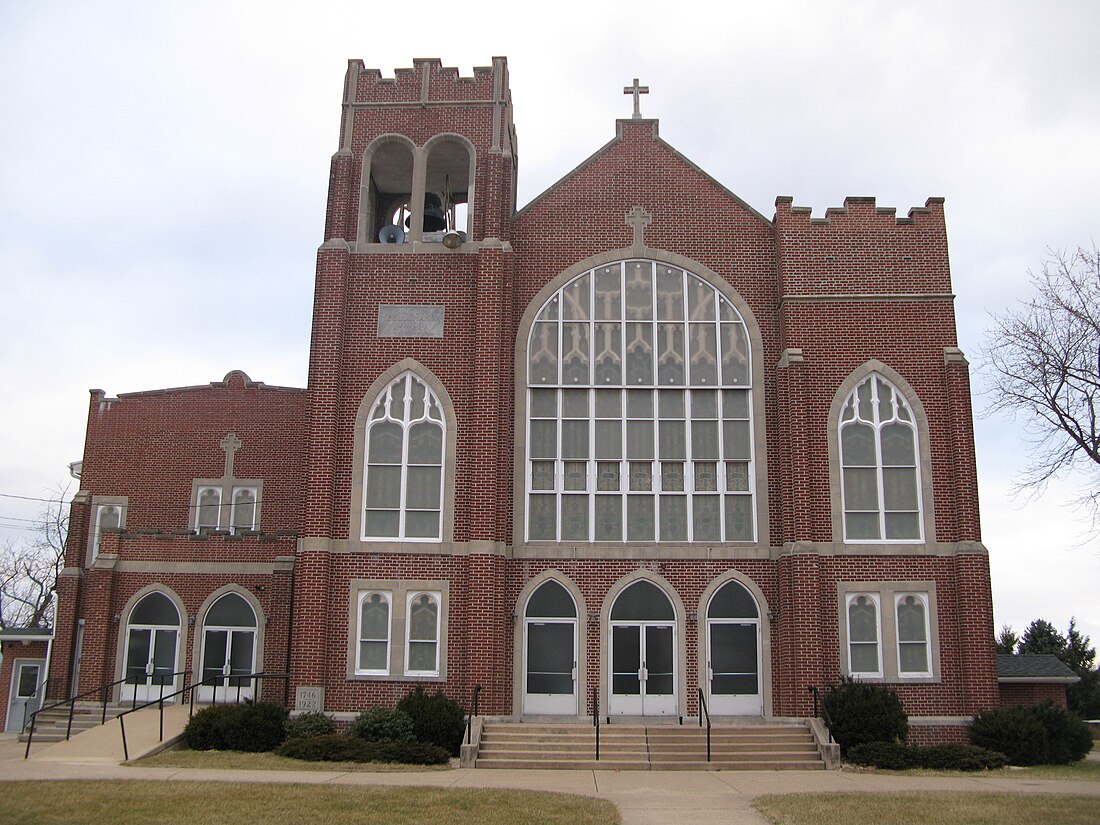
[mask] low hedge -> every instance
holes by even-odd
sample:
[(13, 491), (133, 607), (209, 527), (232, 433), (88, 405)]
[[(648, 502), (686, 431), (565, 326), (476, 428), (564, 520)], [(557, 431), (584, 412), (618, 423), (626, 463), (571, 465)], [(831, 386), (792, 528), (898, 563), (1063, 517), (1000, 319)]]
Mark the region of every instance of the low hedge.
[(263, 752), (272, 751), (286, 739), (285, 724), (289, 713), (285, 707), (271, 703), (247, 703), (210, 706), (195, 713), (184, 729), (184, 737), (189, 747), (195, 750), (231, 750), (247, 752)]
[(1003, 754), (973, 745), (949, 744), (926, 747), (914, 747), (899, 743), (869, 742), (853, 746), (847, 755), (847, 759), (850, 763), (892, 770), (903, 770), (915, 768), (968, 771), (988, 770), (1003, 767), (1007, 761)]
[(306, 738), (290, 739), (275, 751), (278, 755), (308, 761), (353, 762), (381, 762), (425, 765), (446, 764), (450, 756), (447, 751), (434, 745), (412, 742), (369, 742), (355, 736), (338, 734), (331, 734)]
[(972, 722), (970, 729), (970, 740), (972, 744), (1003, 753), (1011, 764), (1020, 766), (1046, 764), (1068, 764), (1082, 759), (1092, 748), (1092, 741), (1087, 724), (1049, 700), (1038, 706), (1006, 708), (979, 713)]

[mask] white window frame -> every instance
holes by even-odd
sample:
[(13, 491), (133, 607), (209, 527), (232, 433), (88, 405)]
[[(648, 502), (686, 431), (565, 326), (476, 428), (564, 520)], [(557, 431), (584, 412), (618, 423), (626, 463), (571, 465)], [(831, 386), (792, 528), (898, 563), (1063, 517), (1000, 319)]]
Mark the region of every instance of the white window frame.
[[(883, 626), (880, 595), (873, 592), (859, 591), (849, 593), (845, 601), (845, 618), (847, 630), (847, 653), (848, 675), (855, 679), (880, 679), (884, 677), (883, 664)], [(854, 643), (863, 646), (870, 644), (866, 642), (853, 642), (851, 631), (850, 609), (855, 601), (862, 597), (868, 598), (875, 607), (876, 643), (876, 651), (877, 671), (855, 671), (852, 662), (852, 647)]]
[[(370, 406), (363, 434), (362, 469), (362, 498), (360, 504), (360, 541), (371, 542), (440, 543), (443, 537), (446, 502), (448, 431), (445, 408), (441, 399), (424, 378), (410, 370), (403, 373), (385, 386)], [(376, 423), (397, 423), (402, 429), (401, 459), (399, 464), (374, 464), (375, 467), (400, 467), (397, 536), (371, 535), (367, 533), (367, 509), (367, 504), (370, 487), (371, 464), (370, 459), (371, 433)], [(440, 474), (439, 507), (435, 511), (408, 507), (407, 500), (409, 468), (422, 466), (433, 467), (438, 465), (411, 465), (408, 460), (410, 444), (409, 435), (413, 425), (429, 421), (440, 427), (441, 438), (439, 470)], [(376, 420), (373, 415), (380, 405), (389, 406), (391, 392), (396, 385), (404, 383), (411, 392), (410, 379), (424, 387), (425, 415), (413, 421), (403, 408), (401, 421), (391, 418), (387, 408), (383, 417)], [(406, 536), (407, 513), (411, 512), (438, 512), (436, 536)], [(430, 398), (441, 415), (438, 419), (427, 416)]]
[[(406, 604), (404, 666), (404, 673), (408, 676), (427, 676), (432, 677), (439, 676), (440, 672), (442, 604), (442, 595), (440, 591), (419, 590), (409, 591), (406, 597)], [(425, 644), (428, 640), (413, 639), (411, 635), (412, 627), (412, 610), (413, 602), (424, 595), (433, 599), (436, 607), (435, 648), (435, 668), (430, 670), (414, 670), (409, 667), (409, 654), (412, 643)]]
[[(920, 434), (913, 406), (896, 384), (878, 372), (872, 372), (854, 386), (842, 401), (837, 428), (837, 465), (839, 469), (840, 501), (840, 515), (845, 544), (914, 544), (924, 542), (925, 535), (923, 490), (921, 468), (921, 447)], [(892, 389), (896, 402), (909, 414), (909, 420), (897, 419), (911, 428), (913, 435), (914, 463), (916, 498), (917, 536), (910, 538), (886, 538), (886, 510), (884, 479), (884, 466), (882, 456), (882, 429), (887, 424), (893, 423), (894, 419), (884, 422), (880, 419), (877, 381), (881, 381)], [(869, 469), (871, 465), (846, 465), (844, 461), (843, 434), (845, 427), (854, 423), (870, 426), (874, 432), (874, 442), (877, 501), (877, 514), (879, 530), (879, 538), (853, 538), (848, 535), (848, 512), (870, 513), (869, 509), (849, 511), (843, 473), (847, 469)], [(857, 394), (861, 386), (869, 382), (872, 389), (871, 403), (874, 421), (868, 421), (859, 417)], [(854, 396), (856, 400), (856, 418), (851, 421), (843, 421), (844, 411)]]
[[(222, 509), (225, 505), (223, 487), (219, 485), (200, 485), (197, 489), (195, 497), (193, 527), (196, 533), (202, 534), (221, 530), (222, 514)], [(200, 524), (200, 517), (203, 511), (202, 497), (206, 491), (215, 491), (218, 496), (218, 502), (216, 506), (217, 520), (213, 526)]]
[(98, 557), (102, 532), (102, 517), (105, 511), (109, 508), (114, 508), (118, 510), (119, 518), (116, 527), (121, 528), (124, 524), (124, 506), (120, 504), (106, 503), (96, 504), (96, 514), (93, 535), (92, 553), (91, 557), (93, 561)]
[[(894, 594), (895, 643), (898, 675), (901, 679), (917, 678), (927, 678), (933, 676), (932, 661), (930, 611), (928, 593), (905, 591)], [(914, 596), (923, 606), (924, 630), (924, 639), (925, 657), (929, 667), (923, 671), (905, 671), (902, 667), (901, 649), (903, 644), (916, 646), (917, 641), (902, 640), (900, 632), (900, 623), (898, 619), (898, 609), (903, 599)]]
[[(256, 529), (256, 517), (258, 512), (259, 500), (259, 492), (257, 487), (249, 485), (234, 485), (231, 489), (230, 515), (228, 526), (234, 533), (252, 531)], [(237, 498), (238, 492), (252, 492), (253, 500), (251, 503), (252, 508), (252, 521), (247, 527), (243, 526), (238, 526), (236, 523), (237, 506), (238, 506)]]
[[(374, 589), (359, 591), (357, 602), (356, 639), (354, 658), (354, 674), (359, 675), (390, 675), (390, 669), (393, 622), (393, 596), (392, 591)], [(365, 641), (370, 642), (378, 642), (382, 639), (366, 639), (363, 634), (362, 611), (364, 602), (373, 595), (380, 595), (386, 604), (387, 614), (385, 643), (386, 645), (385, 668), (378, 669), (364, 668), (361, 663), (360, 644)]]
[[(596, 536), (596, 505), (601, 496), (618, 496), (621, 502), (621, 528), (618, 543), (750, 543), (759, 540), (756, 439), (752, 347), (749, 325), (732, 301), (711, 283), (685, 267), (647, 259), (623, 259), (582, 272), (565, 283), (538, 309), (528, 334), (528, 358), (523, 365), (527, 402), (524, 439), (525, 452), (523, 502), (524, 532), (527, 542), (604, 542)], [(601, 385), (594, 382), (595, 326), (604, 323), (620, 324), (620, 358), (626, 361), (628, 323), (652, 324), (654, 349), (662, 325), (679, 325), (683, 330), (684, 381), (676, 385), (660, 384), (660, 363), (654, 359), (652, 384), (628, 385), (624, 363), (622, 383)], [(582, 278), (588, 278), (590, 300), (594, 294), (596, 273), (610, 266), (619, 266), (621, 305), (619, 318), (600, 318), (590, 303), (588, 320), (564, 319), (565, 293)], [(620, 459), (596, 459), (596, 420), (595, 408), (596, 390), (613, 389), (623, 392)], [(645, 389), (653, 393), (653, 415), (646, 419), (653, 424), (653, 459), (629, 459), (625, 390)], [(563, 412), (563, 389), (588, 391), (588, 458), (565, 459), (562, 448), (563, 421), (584, 419), (566, 419)], [(564, 324), (582, 323), (588, 331), (588, 384), (566, 384), (563, 376)], [(744, 383), (724, 383), (722, 379), (723, 325), (741, 326), (748, 351), (747, 376)], [(696, 328), (710, 325), (714, 328), (717, 382), (692, 381), (690, 337)], [(552, 324), (556, 330), (557, 382), (533, 381), (530, 357), (540, 325)], [(650, 267), (652, 305), (649, 319), (631, 320), (626, 307), (629, 264), (643, 264)], [(661, 267), (680, 271), (684, 306), (682, 320), (664, 320), (659, 316), (657, 284)], [(583, 538), (562, 538), (563, 499), (573, 495), (588, 498), (588, 535)], [(630, 510), (633, 491), (650, 500), (654, 511), (652, 539), (630, 539)], [(553, 496), (556, 514), (553, 537), (531, 537), (532, 496)], [(683, 459), (660, 459), (661, 422), (667, 420), (684, 422), (685, 451)], [(719, 536), (695, 538), (695, 508), (699, 499), (713, 497), (718, 500)], [(532, 423), (537, 420), (556, 421), (556, 453), (554, 458), (532, 458)], [(697, 281), (714, 292), (714, 320), (693, 321), (688, 308), (689, 283)], [(692, 436), (696, 423), (714, 420), (718, 429), (717, 458), (694, 458)], [(724, 421), (748, 421), (748, 457), (726, 458)], [(661, 516), (662, 504), (681, 499), (686, 524), (684, 538), (662, 538)], [(720, 402), (716, 419), (692, 416), (690, 395), (693, 390), (718, 391)], [(749, 499), (750, 536), (735, 537), (727, 507), (733, 499)], [(662, 419), (659, 410), (659, 390), (681, 390), (685, 403), (684, 418)], [(557, 418), (533, 417), (532, 392), (541, 389), (557, 390)], [(746, 392), (748, 419), (725, 414), (720, 395), (724, 389)], [(599, 464), (616, 462), (620, 466), (618, 491), (598, 490)], [(631, 463), (648, 463), (651, 469), (649, 491), (630, 490)], [(586, 464), (585, 489), (565, 489), (565, 467), (575, 461)], [(716, 465), (715, 490), (695, 490), (696, 467), (710, 462)], [(534, 489), (534, 464), (553, 463), (553, 489)], [(748, 477), (747, 490), (727, 488), (727, 467), (746, 465)], [(664, 491), (664, 464), (678, 465), (682, 472), (681, 489)], [(542, 317), (556, 303), (552, 319)], [(723, 318), (723, 311), (731, 312), (733, 318)]]

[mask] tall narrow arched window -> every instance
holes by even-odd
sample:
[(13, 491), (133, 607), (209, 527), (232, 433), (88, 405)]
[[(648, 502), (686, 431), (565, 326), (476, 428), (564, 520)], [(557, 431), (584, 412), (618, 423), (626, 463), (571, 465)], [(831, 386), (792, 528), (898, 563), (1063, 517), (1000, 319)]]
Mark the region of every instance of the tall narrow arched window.
[(369, 413), (367, 426), (362, 538), (416, 541), (439, 541), (441, 537), (441, 518), (445, 432), (445, 420), (439, 400), (427, 385), (411, 373), (405, 373), (388, 386), (378, 397)]
[(530, 332), (527, 351), (527, 540), (596, 541), (694, 542), (749, 541), (755, 539), (753, 438), (750, 345), (745, 322), (731, 302), (713, 286), (683, 269), (652, 261), (632, 260), (601, 266), (577, 276), (553, 294), (539, 310)]
[(840, 413), (839, 438), (841, 461), (841, 482), (845, 541), (918, 541), (922, 539), (922, 522), (917, 433), (913, 411), (896, 387), (877, 373), (869, 376), (855, 387), (845, 400)]

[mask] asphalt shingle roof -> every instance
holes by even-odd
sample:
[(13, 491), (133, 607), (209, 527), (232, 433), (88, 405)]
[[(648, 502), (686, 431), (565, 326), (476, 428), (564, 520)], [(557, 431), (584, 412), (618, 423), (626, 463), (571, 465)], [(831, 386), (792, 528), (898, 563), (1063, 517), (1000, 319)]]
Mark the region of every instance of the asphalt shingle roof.
[(1053, 654), (997, 654), (997, 672), (998, 678), (1033, 678), (1037, 679), (1046, 678), (1071, 678), (1076, 676), (1075, 672)]

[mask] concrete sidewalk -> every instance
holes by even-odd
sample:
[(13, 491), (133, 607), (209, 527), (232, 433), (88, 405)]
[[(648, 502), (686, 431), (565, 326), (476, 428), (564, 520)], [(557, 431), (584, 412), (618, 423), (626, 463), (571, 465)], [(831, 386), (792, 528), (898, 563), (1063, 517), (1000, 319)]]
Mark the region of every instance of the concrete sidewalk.
[(0, 781), (32, 780), (121, 779), (354, 785), (359, 786), (414, 786), (527, 789), (585, 795), (610, 800), (620, 809), (625, 825), (667, 825), (671, 822), (704, 822), (708, 825), (766, 825), (766, 821), (754, 811), (750, 803), (760, 795), (811, 792), (962, 791), (1004, 793), (1048, 793), (1096, 796), (1100, 812), (1100, 782), (992, 777), (912, 777), (838, 771), (742, 772), (673, 772), (657, 775), (650, 772), (582, 771), (535, 771), (458, 769), (440, 772), (400, 773), (222, 770), (129, 767), (101, 762), (23, 761), (20, 743), (0, 740)]

